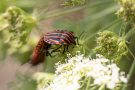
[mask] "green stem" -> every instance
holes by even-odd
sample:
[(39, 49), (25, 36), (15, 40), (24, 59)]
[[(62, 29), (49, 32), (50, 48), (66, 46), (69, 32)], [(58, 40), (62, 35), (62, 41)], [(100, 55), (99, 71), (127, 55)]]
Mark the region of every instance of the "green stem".
[(101, 85), (98, 90), (105, 90), (105, 85)]
[(99, 86), (94, 85), (96, 86), (94, 86), (91, 88), (89, 89), (92, 90), (99, 90), (98, 87)]
[(123, 22), (120, 28), (119, 37), (121, 37), (125, 36), (125, 31), (127, 23), (126, 21), (124, 24)]
[(87, 87), (86, 85), (86, 90), (90, 90), (89, 89), (91, 78), (88, 78)]
[[(81, 81), (82, 85), (81, 83), (81, 89), (83, 90), (83, 86), (84, 86), (87, 79), (86, 77), (85, 79)], [(85, 88), (84, 87), (84, 89), (85, 89)]]
[(130, 54), (132, 55), (133, 59), (134, 59), (130, 69), (128, 78), (128, 82), (129, 83), (125, 84), (122, 90), (129, 90), (127, 88), (127, 84), (129, 84), (130, 81), (132, 76), (133, 76), (133, 74), (135, 70), (135, 57), (131, 50), (126, 46)]
[(135, 33), (135, 28), (133, 28), (129, 30), (129, 31), (125, 36), (126, 41), (127, 40), (132, 37)]

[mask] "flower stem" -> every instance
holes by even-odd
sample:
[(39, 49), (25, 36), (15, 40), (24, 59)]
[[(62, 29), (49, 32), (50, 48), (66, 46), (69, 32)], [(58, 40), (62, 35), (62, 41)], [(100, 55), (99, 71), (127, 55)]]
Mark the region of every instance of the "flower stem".
[(86, 90), (90, 90), (89, 89), (91, 78), (88, 78), (87, 87), (86, 85)]
[(99, 89), (97, 90), (105, 90), (105, 85), (101, 85)]
[(127, 84), (129, 84), (130, 80), (131, 81), (133, 74), (135, 70), (135, 57), (131, 50), (127, 47), (128, 50), (131, 55), (132, 55), (133, 59), (134, 59), (130, 69), (128, 78), (128, 82), (129, 83), (125, 84), (122, 90), (127, 90)]

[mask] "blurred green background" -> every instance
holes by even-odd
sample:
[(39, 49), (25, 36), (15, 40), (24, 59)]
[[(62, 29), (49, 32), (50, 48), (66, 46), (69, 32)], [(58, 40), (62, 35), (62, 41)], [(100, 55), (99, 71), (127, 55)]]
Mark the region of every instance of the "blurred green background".
[[(8, 72), (6, 64), (10, 61), (12, 61), (13, 62), (8, 64), (11, 68), (15, 65), (14, 69), (13, 67), (13, 72), (16, 73), (17, 71), (17, 75), (13, 74), (14, 75), (10, 78), (16, 77), (18, 79), (15, 79), (13, 84), (8, 84), (9, 88), (9, 90), (35, 90), (36, 86), (34, 81), (32, 80), (31, 79), (31, 75), (22, 74), (22, 72), (31, 72), (31, 68), (32, 69), (32, 73), (34, 72), (43, 71), (51, 73), (54, 73), (54, 66), (56, 62), (60, 61), (65, 59), (66, 55), (60, 55), (62, 54), (57, 55), (54, 57), (49, 57), (49, 56), (45, 58), (45, 63), (38, 66), (41, 69), (34, 68), (29, 66), (29, 65), (30, 64), (26, 65), (31, 56), (33, 50), (39, 38), (46, 32), (52, 31), (55, 30), (67, 30), (75, 32), (76, 36), (80, 39), (79, 40), (80, 45), (74, 48), (74, 50), (70, 52), (74, 54), (75, 54), (76, 51), (80, 51), (86, 55), (89, 55), (94, 56), (95, 52), (93, 50), (94, 47), (96, 47), (96, 42), (97, 32), (105, 30), (113, 31), (119, 35), (121, 27), (123, 27), (123, 21), (117, 17), (116, 12), (119, 8), (118, 2), (114, 0), (86, 0), (85, 4), (81, 5), (73, 6), (62, 6), (62, 4), (67, 0), (0, 0), (0, 14), (4, 13), (9, 6), (16, 6), (20, 8), (29, 14), (34, 16), (37, 18), (37, 22), (35, 28), (34, 26), (31, 32), (27, 38), (27, 42), (17, 49), (11, 41), (5, 42), (7, 40), (10, 33), (5, 30), (1, 30), (0, 33), (0, 59), (2, 67), (3, 67), (0, 72), (2, 78), (4, 73), (3, 73), (5, 68), (7, 71), (6, 75), (8, 73), (10, 77), (10, 72), (12, 72), (12, 69)], [(128, 73), (130, 67), (133, 60), (133, 59), (129, 54), (129, 57), (123, 57), (119, 65), (121, 69), (127, 73)], [(134, 52), (135, 54), (134, 46), (134, 42), (132, 42), (129, 46)], [(127, 40), (132, 41), (130, 40), (134, 41), (134, 35), (127, 37)], [(127, 29), (126, 27), (126, 31), (127, 33), (130, 29), (130, 25), (128, 25)], [(0, 81), (0, 83), (3, 87), (2, 81)], [(2, 19), (1, 21), (0, 19), (0, 23), (3, 23)], [(1, 90), (5, 90), (7, 89), (3, 89)]]

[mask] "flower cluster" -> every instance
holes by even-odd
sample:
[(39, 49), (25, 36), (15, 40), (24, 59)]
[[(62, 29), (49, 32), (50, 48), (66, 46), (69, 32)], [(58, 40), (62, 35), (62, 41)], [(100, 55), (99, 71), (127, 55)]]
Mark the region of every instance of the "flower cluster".
[(51, 82), (53, 78), (53, 74), (50, 73), (38, 72), (33, 75), (33, 79), (37, 81), (37, 86), (38, 84), (37, 88), (38, 90), (42, 90), (44, 88)]
[(135, 0), (116, 0), (119, 2), (120, 6), (120, 8), (117, 12), (118, 16), (120, 17), (125, 21), (130, 21), (134, 23), (135, 21)]
[(7, 8), (6, 12), (2, 15), (3, 17), (3, 19), (6, 24), (7, 25), (3, 25), (3, 26), (7, 26), (6, 29), (7, 30), (9, 31), (10, 35), (10, 40), (18, 40), (18, 42), (23, 43), (25, 42), (28, 35), (31, 31), (32, 29), (36, 24), (36, 18), (31, 15), (28, 14), (21, 9), (15, 6), (10, 6), (12, 7)]
[(68, 0), (64, 2), (65, 3), (61, 5), (68, 6), (73, 6), (84, 5), (86, 2), (86, 0)]
[(123, 85), (122, 84), (127, 82), (127, 79), (124, 72), (121, 72), (119, 68), (117, 67), (115, 63), (109, 62), (111, 61), (107, 59), (100, 55), (99, 56), (98, 54), (96, 59), (93, 59), (86, 57), (85, 58), (83, 54), (77, 54), (76, 56), (72, 57), (70, 57), (67, 59), (65, 64), (57, 63), (56, 68), (56, 70), (55, 75), (53, 80), (49, 85), (44, 88), (38, 90), (100, 90), (105, 90), (107, 87), (107, 90), (111, 90), (114, 89), (121, 90), (117, 88), (119, 88)]
[(115, 60), (113, 61), (118, 62), (122, 56), (127, 54), (127, 50), (125, 41), (122, 37), (118, 37), (115, 33), (108, 31), (102, 31), (104, 32), (100, 32), (98, 33), (97, 42), (98, 46), (94, 49), (97, 53), (102, 55), (111, 60)]

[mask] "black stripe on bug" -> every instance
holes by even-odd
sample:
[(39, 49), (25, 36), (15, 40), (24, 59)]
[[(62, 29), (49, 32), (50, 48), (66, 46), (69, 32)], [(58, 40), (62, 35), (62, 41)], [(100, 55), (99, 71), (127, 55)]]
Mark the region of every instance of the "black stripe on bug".
[[(60, 48), (62, 46), (64, 46), (63, 54), (65, 51), (68, 51), (68, 46), (71, 45), (75, 45), (79, 43), (76, 41), (76, 38), (78, 37), (74, 36), (74, 33), (70, 31), (58, 30), (56, 31), (50, 32), (45, 34), (44, 37), (45, 42), (49, 43), (50, 44), (57, 45), (61, 45), (61, 46), (57, 48)], [(54, 50), (52, 51), (54, 51), (58, 50), (56, 49)]]

